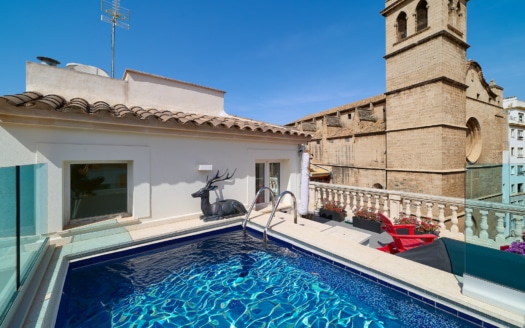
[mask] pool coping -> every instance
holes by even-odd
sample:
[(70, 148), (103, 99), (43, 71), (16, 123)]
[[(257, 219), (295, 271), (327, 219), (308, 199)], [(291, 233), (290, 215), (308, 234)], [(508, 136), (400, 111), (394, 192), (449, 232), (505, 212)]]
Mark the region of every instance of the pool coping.
[[(420, 299), (424, 301), (433, 302), (435, 307), (448, 312), (466, 312), (476, 318), (483, 318), (486, 327), (508, 326), (524, 327), (525, 319), (521, 316), (462, 295), (457, 281), (454, 275), (404, 259), (390, 255), (362, 245), (344, 236), (345, 232), (341, 230), (342, 236), (336, 233), (326, 234), (326, 226), (321, 223), (301, 218), (298, 224), (293, 224), (293, 217), (285, 213), (279, 213), (269, 231), (269, 238), (287, 239), (298, 247), (309, 247), (315, 256), (321, 256), (335, 265), (346, 265), (349, 271), (358, 270), (371, 279), (379, 279), (378, 283), (384, 284), (393, 289), (400, 288), (417, 298), (422, 294), (430, 296)], [(243, 218), (238, 217), (218, 221), (206, 222), (199, 220), (166, 220), (164, 224), (158, 221), (154, 224), (132, 225), (116, 228), (121, 229), (113, 234), (109, 233), (106, 239), (112, 241), (99, 249), (86, 251), (74, 247), (75, 242), (84, 242), (82, 238), (78, 241), (66, 238), (57, 238), (56, 249), (44, 282), (40, 288), (38, 298), (30, 309), (31, 317), (26, 320), (24, 327), (44, 326), (53, 327), (55, 322), (66, 272), (70, 261), (109, 252), (155, 243), (160, 241), (198, 234), (208, 231), (241, 225)], [(446, 283), (456, 285), (443, 292), (434, 288), (426, 289), (414, 273), (414, 268), (418, 272), (444, 279)], [(248, 224), (249, 228), (259, 231), (264, 227), (268, 216), (264, 213), (254, 211)], [(127, 242), (114, 242), (119, 238), (113, 238), (116, 234), (125, 235)], [(399, 286), (409, 286), (408, 290)], [(345, 230), (348, 235), (352, 232)]]

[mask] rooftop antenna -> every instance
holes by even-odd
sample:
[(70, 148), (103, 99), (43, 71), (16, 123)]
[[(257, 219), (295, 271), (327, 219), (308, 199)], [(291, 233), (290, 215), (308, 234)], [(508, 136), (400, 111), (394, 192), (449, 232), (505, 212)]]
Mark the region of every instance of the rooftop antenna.
[(116, 26), (130, 30), (129, 29), (129, 23), (130, 17), (130, 13), (129, 9), (123, 8), (119, 6), (120, 0), (101, 0), (101, 11), (102, 9), (101, 21), (106, 22), (112, 24), (112, 58), (111, 77), (114, 78), (114, 69), (115, 47), (115, 28)]

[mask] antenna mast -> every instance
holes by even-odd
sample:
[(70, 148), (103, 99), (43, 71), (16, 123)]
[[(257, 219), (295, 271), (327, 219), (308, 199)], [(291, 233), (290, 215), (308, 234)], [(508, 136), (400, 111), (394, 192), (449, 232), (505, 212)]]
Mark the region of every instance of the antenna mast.
[(111, 77), (114, 78), (114, 71), (115, 49), (115, 27), (118, 26), (129, 30), (130, 26), (128, 22), (129, 22), (130, 18), (130, 12), (128, 9), (120, 7), (119, 4), (120, 0), (101, 0), (101, 11), (102, 9), (101, 21), (106, 22), (112, 24), (112, 58)]

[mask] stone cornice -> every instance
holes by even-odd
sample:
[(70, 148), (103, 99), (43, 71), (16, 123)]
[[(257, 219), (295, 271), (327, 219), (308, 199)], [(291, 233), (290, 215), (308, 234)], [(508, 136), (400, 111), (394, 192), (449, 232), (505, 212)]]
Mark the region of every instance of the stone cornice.
[(429, 84), (437, 83), (440, 82), (466, 90), (469, 86), (461, 82), (456, 81), (445, 76), (441, 76), (436, 78), (421, 82), (414, 84), (401, 88), (385, 92), (385, 95), (390, 95), (401, 92), (420, 87)]
[(387, 54), (383, 57), (385, 60), (392, 57), (409, 50), (415, 47), (440, 37), (446, 38), (462, 47), (466, 50), (470, 47), (467, 43), (460, 39), (450, 32), (445, 30), (440, 30), (442, 31), (437, 32), (419, 40), (409, 44), (403, 48), (399, 49)]

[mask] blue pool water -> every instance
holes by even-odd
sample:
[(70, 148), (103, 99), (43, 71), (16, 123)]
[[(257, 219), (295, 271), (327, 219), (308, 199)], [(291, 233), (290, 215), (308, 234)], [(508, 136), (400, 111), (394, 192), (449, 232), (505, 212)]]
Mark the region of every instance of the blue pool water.
[(280, 245), (273, 241), (266, 246), (259, 236), (245, 235), (240, 230), (188, 242), (174, 243), (132, 254), (128, 252), (120, 254), (71, 263), (64, 286), (56, 327), (371, 327), (480, 327), (418, 300), (376, 283), (349, 271), (298, 251)]

